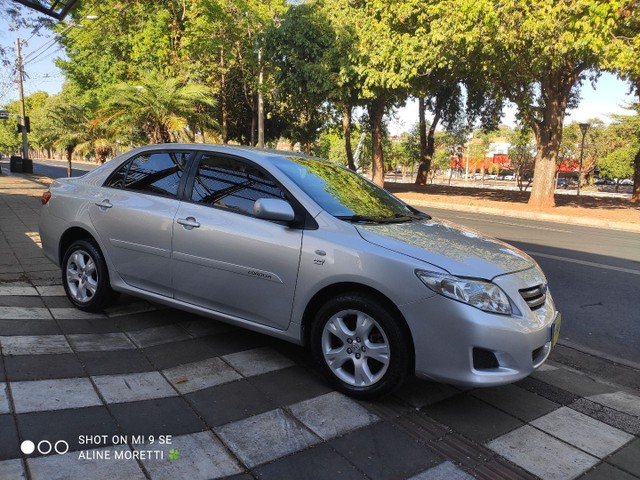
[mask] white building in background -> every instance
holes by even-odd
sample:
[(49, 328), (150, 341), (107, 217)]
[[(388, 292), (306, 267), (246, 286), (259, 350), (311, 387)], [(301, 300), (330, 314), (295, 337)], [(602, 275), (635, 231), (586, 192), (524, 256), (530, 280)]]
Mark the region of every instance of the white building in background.
[(490, 143), (488, 152), (486, 156), (490, 158), (496, 155), (508, 155), (508, 150), (511, 144), (507, 142), (505, 138), (496, 138), (494, 142)]

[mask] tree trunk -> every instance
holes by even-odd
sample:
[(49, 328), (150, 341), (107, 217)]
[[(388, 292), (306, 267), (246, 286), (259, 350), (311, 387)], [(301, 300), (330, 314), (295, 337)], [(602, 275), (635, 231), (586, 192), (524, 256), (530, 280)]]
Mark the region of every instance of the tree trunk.
[(634, 163), (633, 188), (631, 200), (632, 203), (640, 203), (640, 148), (635, 156)]
[(384, 163), (382, 143), (383, 133), (383, 128), (382, 123), (385, 111), (386, 103), (386, 99), (384, 94), (372, 100), (368, 108), (372, 131), (372, 181), (376, 184), (382, 187), (384, 186)]
[(425, 116), (426, 110), (425, 99), (421, 96), (418, 103), (419, 112), (419, 131), (420, 153), (420, 162), (422, 163), (426, 161), (427, 155), (427, 143), (426, 120)]
[(561, 137), (562, 129), (554, 131), (550, 128), (546, 128), (536, 134), (537, 148), (534, 171), (534, 179), (528, 204), (533, 208), (540, 209), (544, 208), (555, 207), (554, 190), (554, 181), (556, 166), (556, 160), (558, 153)]
[(69, 148), (70, 147), (66, 148), (67, 164), (67, 176), (70, 177), (72, 176), (72, 157), (73, 147)]
[(221, 127), (222, 131), (221, 133), (223, 145), (228, 143), (228, 110), (227, 105), (226, 84), (226, 80), (224, 52), (224, 46), (220, 51), (220, 55), (221, 81), (220, 87), (221, 97), (221, 110), (222, 120)]
[(257, 144), (257, 94), (252, 94), (253, 104), (251, 110), (252, 117), (251, 122), (251, 146), (255, 147)]
[(347, 157), (348, 168), (352, 170), (352, 171), (356, 171), (356, 167), (354, 161), (354, 159), (351, 142), (352, 113), (352, 106), (346, 103), (343, 106), (343, 116), (342, 121), (346, 155)]
[(536, 138), (537, 148), (534, 171), (534, 178), (528, 203), (530, 207), (537, 209), (555, 207), (554, 192), (555, 188), (554, 181), (558, 155), (562, 139), (563, 123), (571, 88), (574, 84), (579, 72), (572, 72), (574, 74), (566, 76), (561, 73), (551, 75), (541, 82), (542, 97), (544, 98), (543, 117), (541, 121), (533, 119), (529, 122)]
[(435, 134), (436, 128), (441, 118), (440, 112), (436, 110), (433, 121), (429, 129), (427, 137), (427, 144), (425, 160), (424, 160), (427, 165), (427, 172), (431, 169), (431, 164), (435, 151)]
[[(633, 203), (640, 203), (640, 149), (639, 149), (634, 159), (633, 187), (632, 192), (632, 196), (630, 201)], [(640, 78), (636, 77), (634, 83), (636, 93), (640, 101)]]
[(419, 132), (420, 154), (420, 162), (415, 182), (416, 185), (426, 185), (428, 178), (428, 171), (426, 159), (427, 159), (427, 140), (426, 127), (425, 110), (426, 110), (424, 98), (422, 96), (418, 98), (419, 120), (419, 124), (418, 128)]
[[(422, 152), (422, 131), (421, 134), (421, 162), (415, 184), (426, 185), (428, 178), (435, 149), (435, 131), (441, 117), (440, 113), (436, 111), (428, 132), (425, 136), (424, 155)], [(426, 132), (426, 121), (425, 123), (425, 134)], [(424, 117), (424, 110), (422, 113)]]

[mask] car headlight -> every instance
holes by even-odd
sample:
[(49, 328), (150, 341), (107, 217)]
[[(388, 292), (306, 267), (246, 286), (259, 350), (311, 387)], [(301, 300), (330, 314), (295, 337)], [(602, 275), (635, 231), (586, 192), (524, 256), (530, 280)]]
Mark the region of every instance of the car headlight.
[(474, 279), (461, 278), (446, 274), (421, 270), (416, 270), (416, 274), (421, 281), (434, 292), (470, 305), (481, 310), (488, 312), (508, 315), (512, 315), (512, 308), (508, 297), (504, 291), (499, 287), (491, 282)]

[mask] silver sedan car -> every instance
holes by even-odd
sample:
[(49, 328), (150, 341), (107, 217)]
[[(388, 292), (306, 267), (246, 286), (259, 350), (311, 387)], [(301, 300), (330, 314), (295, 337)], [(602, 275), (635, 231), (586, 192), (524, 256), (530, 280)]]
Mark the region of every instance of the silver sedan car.
[(213, 145), (171, 144), (142, 147), (123, 154), (82, 177), (56, 180), (43, 195), (40, 232), (45, 255), (61, 267), (63, 285), (70, 300), (79, 310), (98, 311), (115, 302), (118, 291), (210, 317), (300, 344), (308, 345), (317, 364), (338, 390), (356, 397), (372, 397), (393, 391), (411, 374), (460, 386), (495, 386), (523, 379), (546, 360), (558, 337), (560, 321), (541, 269), (528, 255), (507, 244), (421, 213), (357, 174), (333, 163), (292, 153)]

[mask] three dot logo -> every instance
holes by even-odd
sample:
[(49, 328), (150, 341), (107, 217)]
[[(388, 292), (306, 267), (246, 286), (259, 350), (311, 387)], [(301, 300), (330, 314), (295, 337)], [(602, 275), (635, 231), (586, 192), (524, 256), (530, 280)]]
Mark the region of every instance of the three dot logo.
[(37, 450), (38, 453), (42, 455), (48, 455), (53, 452), (62, 455), (66, 454), (69, 450), (69, 444), (63, 440), (59, 440), (54, 443), (47, 440), (43, 440), (37, 443), (37, 445), (32, 441), (26, 440), (21, 443), (21, 451), (26, 455), (31, 455)]

